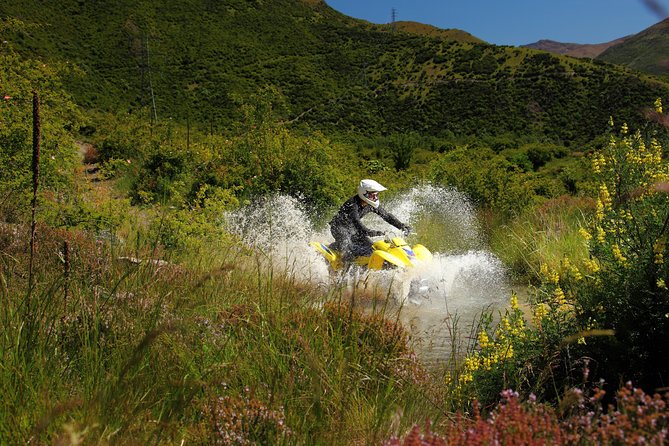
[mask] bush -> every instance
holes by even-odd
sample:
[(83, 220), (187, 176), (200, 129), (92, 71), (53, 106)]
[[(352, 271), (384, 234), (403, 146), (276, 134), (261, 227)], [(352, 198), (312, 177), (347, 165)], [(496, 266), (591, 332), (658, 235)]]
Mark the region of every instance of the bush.
[(474, 157), (474, 149), (462, 147), (442, 155), (432, 168), (431, 177), (434, 182), (448, 186), (452, 186), (465, 193), (479, 205), (491, 208), (503, 215), (510, 216), (518, 213), (534, 202), (533, 178), (530, 174), (523, 172), (501, 155), (495, 154), (492, 150), (483, 148), (477, 149)]
[(140, 203), (146, 204), (157, 202), (165, 203), (171, 199), (174, 194), (180, 192), (179, 186), (183, 186), (191, 165), (189, 155), (177, 149), (156, 145), (142, 165), (142, 173), (136, 178), (131, 191), (131, 196), (134, 205)]
[(561, 414), (551, 407), (541, 404), (532, 396), (523, 402), (517, 393), (508, 389), (501, 393), (502, 400), (487, 416), (483, 416), (476, 403), (473, 416), (464, 416), (461, 412), (446, 424), (444, 435), (432, 433), (428, 423), (423, 435), (419, 426), (415, 426), (402, 442), (395, 437), (383, 444), (388, 446), (453, 445), (489, 445), (493, 444), (552, 445), (608, 444), (625, 445), (648, 444), (660, 445), (666, 443), (669, 426), (669, 394), (649, 396), (629, 383), (616, 393), (617, 405), (606, 405), (601, 402), (606, 393), (598, 388), (587, 395), (579, 389), (572, 389), (565, 396)]
[(65, 94), (60, 79), (67, 70), (65, 64), (53, 63), (45, 64), (38, 60), (25, 59), (7, 50), (0, 55), (0, 70), (4, 96), (0, 100), (0, 175), (0, 214), (3, 220), (14, 221), (21, 219), (30, 200), (28, 196), (32, 189), (32, 161), (33, 91), (37, 92), (40, 102), (41, 140), (40, 165), (40, 189), (49, 193), (40, 199), (57, 199), (68, 192), (73, 183), (74, 171), (77, 161), (74, 140), (69, 130), (84, 120), (69, 96)]
[(412, 133), (408, 134), (393, 134), (389, 139), (389, 150), (396, 170), (404, 170), (409, 167), (413, 156), (416, 149), (420, 143), (418, 136), (415, 134)]
[(669, 268), (664, 259), (669, 227), (669, 171), (662, 146), (655, 138), (645, 139), (640, 132), (630, 133), (624, 124), (619, 135), (611, 135), (609, 144), (602, 150), (594, 154), (592, 161), (598, 195), (594, 221), (581, 232), (588, 241), (590, 258), (583, 261), (591, 268), (581, 281), (569, 280), (564, 285), (577, 299), (577, 314), (581, 326), (615, 330), (615, 336), (595, 342), (588, 350), (601, 366), (598, 370), (611, 384), (630, 379), (647, 389), (666, 385), (669, 375), (669, 346), (666, 341), (669, 337)]
[(583, 242), (588, 244), (584, 255), (574, 250), (575, 258), (563, 257), (559, 264), (543, 264), (540, 271), (542, 280), (532, 298), (534, 320), (530, 326), (522, 327), (522, 316), (515, 304), (503, 318), (498, 328), (490, 327), (479, 335), (479, 349), (468, 356), (458, 378), (463, 395), (488, 401), (503, 387), (512, 386), (522, 392), (531, 391), (548, 400), (557, 400), (561, 392), (583, 380), (584, 359), (589, 357), (588, 374), (596, 379), (603, 378), (608, 388), (630, 379), (649, 390), (664, 386), (669, 378), (669, 292), (667, 288), (669, 269), (664, 258), (669, 227), (669, 173), (662, 146), (653, 138), (646, 139), (638, 132), (631, 134), (624, 124), (619, 136), (611, 134), (609, 145), (593, 155), (592, 163), (597, 194), (594, 216), (580, 230)]

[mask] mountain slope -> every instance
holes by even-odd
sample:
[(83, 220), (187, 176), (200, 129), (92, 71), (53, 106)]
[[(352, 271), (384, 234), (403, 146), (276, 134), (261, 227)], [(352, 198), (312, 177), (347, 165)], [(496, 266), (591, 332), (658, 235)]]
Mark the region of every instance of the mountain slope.
[(567, 142), (584, 142), (602, 133), (611, 114), (632, 124), (642, 121), (641, 109), (658, 97), (669, 97), (668, 85), (648, 80), (623, 68), (550, 55), (531, 50), (465, 42), (420, 34), (401, 32), (344, 16), (317, 0), (143, 0), (104, 2), (18, 0), (0, 3), (0, 17), (14, 17), (40, 26), (4, 36), (8, 46), (31, 55), (70, 61), (82, 68), (84, 76), (65, 79), (68, 86), (82, 106), (122, 112), (143, 112), (150, 107), (153, 118), (187, 120), (214, 131), (231, 125), (237, 117), (237, 103), (267, 85), (276, 86), (286, 98), (290, 110), (284, 118), (329, 132), (348, 132), (376, 135), (399, 131), (414, 131), (436, 135), (529, 135)]
[(589, 44), (567, 43), (559, 42), (545, 39), (531, 44), (523, 45), (523, 47), (533, 49), (550, 52), (556, 54), (582, 58), (595, 58), (610, 47), (623, 43), (628, 37), (624, 37), (612, 41), (598, 44)]
[(619, 64), (628, 66), (634, 69), (658, 75), (669, 76), (669, 18), (665, 20), (637, 34), (626, 39), (623, 43), (611, 47), (598, 56), (598, 59), (611, 63)]
[(390, 25), (385, 26), (391, 26), (400, 31), (413, 34), (440, 38), (446, 40), (452, 40), (461, 42), (480, 43), (485, 43), (484, 41), (464, 31), (456, 29), (442, 29), (431, 25), (410, 21), (397, 21)]

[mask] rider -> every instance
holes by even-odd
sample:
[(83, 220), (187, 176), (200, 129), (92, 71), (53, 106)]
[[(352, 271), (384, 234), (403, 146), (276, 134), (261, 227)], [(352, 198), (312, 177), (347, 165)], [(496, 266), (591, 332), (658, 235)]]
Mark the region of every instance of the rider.
[(357, 194), (346, 201), (330, 222), (331, 232), (336, 241), (329, 248), (342, 252), (344, 260), (349, 261), (361, 256), (370, 256), (373, 251), (372, 247), (373, 243), (369, 237), (384, 235), (383, 231), (371, 230), (363, 225), (361, 218), (370, 212), (374, 212), (388, 223), (407, 233), (411, 232), (411, 227), (401, 222), (394, 216), (379, 206), (378, 193), (388, 189), (372, 179), (362, 179), (357, 189)]

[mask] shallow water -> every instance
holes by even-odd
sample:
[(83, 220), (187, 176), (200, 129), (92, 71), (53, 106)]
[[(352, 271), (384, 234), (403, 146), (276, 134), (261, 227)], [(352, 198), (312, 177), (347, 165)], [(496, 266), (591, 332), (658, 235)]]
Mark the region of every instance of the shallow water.
[[(350, 287), (374, 289), (378, 295), (391, 297), (391, 305), (383, 305), (384, 311), (391, 311), (410, 331), (418, 353), (426, 362), (434, 364), (447, 364), (452, 358), (461, 356), (471, 344), (482, 312), (501, 308), (509, 300), (510, 290), (503, 264), (482, 246), (479, 227), (472, 205), (458, 191), (431, 186), (423, 186), (414, 188), (382, 204), (402, 221), (410, 224), (425, 236), (410, 236), (409, 244), (421, 243), (433, 251), (433, 261), (425, 265), (419, 265), (406, 272), (389, 271), (352, 274), (344, 279)], [(332, 242), (328, 227), (315, 229), (298, 200), (285, 196), (272, 196), (256, 202), (226, 216), (226, 227), (245, 243), (260, 250), (273, 265), (300, 280), (326, 287), (334, 284), (325, 260), (308, 245), (309, 241)], [(408, 283), (415, 278), (427, 280), (431, 288), (426, 296), (407, 300)], [(368, 227), (388, 231), (394, 229), (374, 215), (363, 221)]]

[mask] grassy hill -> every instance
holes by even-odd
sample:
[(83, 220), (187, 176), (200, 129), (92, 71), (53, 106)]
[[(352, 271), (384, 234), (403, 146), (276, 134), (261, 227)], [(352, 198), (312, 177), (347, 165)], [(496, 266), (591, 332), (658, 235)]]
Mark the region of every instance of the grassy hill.
[(390, 26), (399, 31), (414, 34), (441, 38), (445, 40), (452, 40), (462, 42), (481, 43), (485, 43), (484, 41), (464, 31), (456, 29), (442, 29), (431, 25), (410, 21), (398, 21), (386, 26)]
[(523, 45), (523, 47), (533, 49), (545, 51), (557, 54), (583, 58), (595, 58), (610, 47), (622, 43), (626, 40), (626, 36), (609, 42), (595, 44), (589, 44), (567, 43), (544, 39), (531, 44)]
[(669, 18), (633, 36), (631, 36), (622, 43), (614, 46), (603, 52), (598, 58), (606, 62), (625, 65), (638, 70), (663, 76), (669, 75)]
[(69, 61), (81, 67), (83, 75), (64, 80), (79, 104), (89, 108), (124, 112), (150, 109), (151, 119), (189, 121), (208, 129), (221, 129), (232, 124), (238, 97), (246, 97), (264, 85), (276, 85), (289, 102), (285, 118), (330, 132), (349, 132), (370, 135), (411, 131), (446, 137), (453, 135), (521, 135), (566, 142), (587, 141), (603, 132), (611, 113), (631, 123), (640, 122), (641, 108), (659, 96), (668, 96), (667, 85), (650, 81), (623, 68), (554, 56), (528, 50), (464, 41), (463, 33), (456, 33), (455, 40), (444, 38), (444, 31), (436, 34), (402, 23), (403, 32), (346, 17), (319, 1), (285, 0), (268, 1), (230, 0), (219, 2), (200, 0), (85, 2), (66, 0), (56, 4), (27, 0), (0, 4), (0, 15), (38, 25), (4, 37), (10, 47), (30, 55)]

